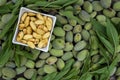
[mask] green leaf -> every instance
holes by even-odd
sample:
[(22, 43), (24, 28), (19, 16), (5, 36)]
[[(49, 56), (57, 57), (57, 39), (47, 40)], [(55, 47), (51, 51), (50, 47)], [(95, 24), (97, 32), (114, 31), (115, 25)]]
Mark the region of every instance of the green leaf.
[(48, 74), (41, 80), (53, 80), (57, 74), (59, 72), (54, 72), (50, 74)]
[(97, 34), (100, 40), (108, 51), (113, 55), (114, 51), (114, 48), (111, 43), (100, 34), (97, 32)]
[(19, 55), (15, 53), (14, 59), (15, 58), (14, 60), (16, 65), (18, 66), (16, 67), (20, 67), (20, 56)]
[(5, 6), (0, 6), (0, 14), (3, 14), (11, 12), (11, 11), (8, 6), (9, 5), (3, 5)]
[(68, 2), (63, 5), (63, 7), (70, 5), (77, 2), (79, 0), (72, 0)]
[(79, 80), (92, 80), (93, 75), (90, 73), (87, 72), (81, 76)]
[(37, 76), (37, 72), (35, 72), (32, 77), (31, 80), (36, 80)]
[(109, 39), (109, 40), (113, 45), (115, 47), (115, 51), (116, 49), (119, 44), (119, 39), (117, 31), (113, 24), (111, 23), (109, 19), (107, 19), (107, 23), (106, 27), (107, 35)]

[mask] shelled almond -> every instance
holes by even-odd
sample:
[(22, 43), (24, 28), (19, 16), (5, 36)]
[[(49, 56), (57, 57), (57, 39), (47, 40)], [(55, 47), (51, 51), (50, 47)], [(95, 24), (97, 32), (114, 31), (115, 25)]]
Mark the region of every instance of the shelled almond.
[(17, 41), (23, 43), (23, 44), (27, 44), (29, 47), (33, 48), (37, 47), (39, 48), (43, 48), (47, 46), (49, 38), (51, 33), (52, 25), (53, 23), (52, 18), (51, 18), (47, 16), (42, 15), (39, 13), (26, 12), (24, 13), (23, 14), (20, 20), (19, 26), (18, 30), (19, 29), (16, 39)]

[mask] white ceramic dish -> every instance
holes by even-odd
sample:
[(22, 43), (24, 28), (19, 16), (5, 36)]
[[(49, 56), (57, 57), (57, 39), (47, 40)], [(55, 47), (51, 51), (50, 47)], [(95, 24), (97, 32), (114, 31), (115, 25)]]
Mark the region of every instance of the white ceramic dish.
[(47, 46), (45, 48), (41, 48), (35, 47), (35, 49), (40, 50), (46, 52), (48, 51), (51, 37), (55, 24), (56, 20), (56, 17), (51, 15), (42, 13), (32, 10), (29, 9), (24, 7), (21, 7), (20, 11), (17, 25), (14, 35), (12, 42), (15, 44), (26, 46), (29, 46), (26, 44), (24, 44), (20, 42), (16, 41), (16, 37), (18, 33), (18, 27), (20, 20), (21, 17), (24, 12), (28, 12), (39, 13), (45, 16), (48, 16), (52, 18), (53, 22), (51, 33), (50, 37), (49, 38)]

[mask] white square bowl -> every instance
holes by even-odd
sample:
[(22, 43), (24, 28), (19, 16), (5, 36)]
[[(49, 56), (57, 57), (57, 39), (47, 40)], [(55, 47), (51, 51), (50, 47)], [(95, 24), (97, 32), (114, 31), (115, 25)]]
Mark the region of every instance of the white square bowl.
[(41, 48), (35, 47), (35, 49), (40, 50), (46, 52), (49, 50), (49, 46), (51, 37), (53, 31), (54, 25), (55, 27), (56, 17), (51, 15), (42, 13), (35, 11), (29, 9), (24, 7), (21, 7), (20, 11), (17, 25), (13, 38), (12, 42), (15, 44), (26, 46), (28, 46), (28, 45), (17, 41), (16, 38), (17, 35), (19, 30), (18, 27), (20, 26), (18, 26), (20, 22), (21, 17), (24, 12), (28, 12), (39, 13), (45, 16), (47, 16), (51, 18), (52, 18), (53, 21), (51, 33), (49, 38), (47, 46), (45, 48)]

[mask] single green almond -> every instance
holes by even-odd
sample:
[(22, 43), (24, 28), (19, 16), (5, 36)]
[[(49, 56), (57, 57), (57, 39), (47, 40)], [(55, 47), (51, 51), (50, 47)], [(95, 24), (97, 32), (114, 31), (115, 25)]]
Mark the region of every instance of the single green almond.
[(57, 63), (55, 64), (57, 64), (57, 68), (60, 70), (61, 70), (65, 67), (65, 63), (62, 59), (58, 59)]
[(62, 57), (63, 60), (66, 61), (72, 58), (73, 56), (72, 52), (68, 52), (64, 53), (64, 55)]
[(73, 43), (69, 42), (66, 42), (65, 44), (64, 51), (71, 51), (73, 48)]
[(85, 0), (79, 0), (75, 3), (81, 6), (83, 5), (84, 1)]
[(90, 36), (89, 32), (86, 30), (82, 30), (81, 34), (83, 39), (87, 41), (89, 40)]
[(45, 59), (49, 57), (50, 55), (50, 53), (46, 52), (42, 52), (39, 57), (41, 59)]
[(100, 55), (95, 55), (93, 56), (92, 57), (92, 61), (93, 63), (97, 63), (100, 59)]
[(91, 47), (93, 50), (97, 50), (98, 48), (98, 40), (96, 36), (91, 36), (89, 42), (90, 40)]
[(103, 10), (103, 8), (100, 3), (100, 1), (93, 1), (92, 3), (93, 7), (94, 12), (95, 11), (99, 11)]
[(120, 23), (120, 18), (118, 17), (115, 17), (111, 18), (111, 21), (115, 24), (116, 24)]
[(73, 32), (71, 31), (69, 31), (66, 33), (65, 40), (69, 42), (73, 42)]
[(44, 68), (44, 72), (47, 73), (52, 73), (57, 71), (57, 70), (54, 66), (50, 65), (45, 65)]
[(77, 69), (78, 71), (82, 66), (82, 62), (78, 61), (76, 61), (73, 65), (73, 67)]
[(118, 1), (113, 4), (113, 9), (116, 11), (120, 11), (120, 1)]
[(86, 11), (82, 10), (79, 15), (80, 18), (84, 21), (90, 21), (90, 13), (89, 15)]
[(104, 9), (103, 12), (104, 15), (111, 18), (112, 17), (114, 17), (116, 13), (114, 9), (108, 10), (109, 9)]
[(91, 18), (94, 18), (97, 14), (97, 12), (95, 11), (90, 14)]
[(91, 52), (91, 56), (98, 54), (100, 52), (97, 50), (92, 50)]
[(28, 69), (23, 73), (25, 74), (23, 74), (25, 78), (30, 79), (31, 79), (34, 74), (35, 74), (36, 70), (34, 69)]
[(41, 76), (37, 76), (36, 80), (42, 80), (43, 77)]
[(57, 61), (57, 57), (52, 56), (48, 58), (47, 57), (46, 63), (50, 65), (55, 64)]
[(58, 57), (62, 56), (63, 54), (63, 50), (53, 49), (52, 49), (49, 51), (51, 55)]
[(74, 50), (77, 51), (79, 51), (85, 48), (87, 44), (87, 42), (83, 40), (81, 41), (79, 41), (79, 42), (75, 44)]
[(26, 67), (30, 68), (34, 68), (35, 64), (35, 62), (31, 60), (28, 60), (25, 65)]
[(77, 20), (73, 19), (69, 19), (71, 20), (68, 20), (70, 25), (73, 26), (75, 26), (77, 24)]
[(92, 24), (90, 23), (86, 23), (84, 28), (86, 29), (84, 30), (90, 30), (92, 28)]
[(45, 73), (43, 66), (42, 68), (39, 68), (37, 72), (38, 74), (42, 76), (42, 75), (46, 74)]
[(21, 62), (20, 66), (24, 66), (26, 64), (27, 60), (27, 58), (23, 56), (20, 57), (20, 62)]
[(69, 5), (70, 6), (65, 7), (65, 10), (73, 10), (74, 9), (73, 6)]
[(67, 24), (63, 26), (63, 29), (66, 31), (71, 31), (73, 28), (71, 25)]
[(65, 36), (65, 31), (60, 27), (55, 27), (53, 31), (54, 35), (57, 36), (61, 37)]
[(74, 37), (74, 41), (75, 43), (79, 42), (82, 38), (82, 37), (80, 33), (76, 33)]
[(35, 63), (36, 68), (39, 68), (44, 66), (45, 62), (45, 60), (40, 60)]
[(112, 1), (113, 0), (100, 0), (101, 5), (105, 8), (110, 8)]
[(83, 9), (87, 11), (89, 13), (91, 13), (93, 11), (93, 7), (91, 3), (89, 1), (85, 1), (83, 5)]
[(16, 68), (17, 75), (18, 74), (24, 73), (23, 72), (27, 69), (25, 68), (27, 67), (24, 66)]
[(66, 18), (60, 15), (56, 15), (57, 19), (57, 21), (61, 23), (62, 24), (67, 24), (68, 22)]
[(53, 39), (52, 45), (54, 49), (62, 49), (66, 46), (63, 45), (65, 45), (65, 41), (63, 39), (59, 38), (54, 40)]
[(79, 52), (77, 56), (77, 58), (79, 61), (83, 61), (87, 56), (89, 52), (88, 50), (83, 50)]
[(2, 22), (6, 24), (13, 16), (12, 14), (4, 14), (1, 19)]
[(76, 25), (73, 29), (73, 33), (78, 33), (82, 31), (82, 26), (80, 25)]
[(5, 65), (6, 67), (15, 68), (16, 66), (14, 62), (7, 62)]
[(96, 19), (100, 22), (102, 22), (106, 21), (106, 17), (103, 15), (97, 15)]
[(26, 79), (22, 77), (18, 77), (20, 78), (17, 78), (17, 80), (26, 80)]
[(4, 67), (3, 69), (2, 67), (2, 72), (3, 76), (4, 76), (10, 79), (14, 78), (16, 75), (16, 71), (13, 69), (8, 67)]

